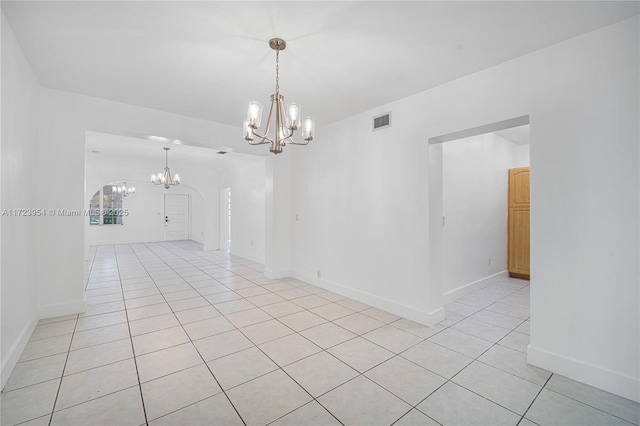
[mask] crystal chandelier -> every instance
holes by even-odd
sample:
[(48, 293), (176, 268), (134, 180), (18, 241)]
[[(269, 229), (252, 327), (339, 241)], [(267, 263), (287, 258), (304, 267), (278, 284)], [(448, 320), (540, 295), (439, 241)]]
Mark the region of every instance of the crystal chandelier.
[(122, 181), (122, 185), (112, 186), (112, 194), (119, 194), (125, 197), (131, 194), (135, 193), (136, 190), (134, 186), (129, 187), (126, 182)]
[[(289, 104), (286, 112), (284, 105), (284, 96), (279, 93), (279, 51), (286, 49), (286, 42), (279, 38), (274, 38), (269, 41), (269, 46), (276, 51), (276, 83), (275, 94), (271, 94), (271, 105), (267, 118), (264, 134), (257, 133), (258, 128), (260, 127), (263, 107), (260, 103), (253, 101), (249, 103), (248, 113), (244, 126), (245, 139), (252, 145), (270, 144), (270, 151), (276, 154), (281, 153), (283, 148), (287, 144), (306, 145), (313, 139), (314, 121), (310, 116), (306, 118), (302, 126), (302, 137), (305, 142), (295, 142), (292, 135), (300, 126), (300, 106), (294, 103)], [(271, 129), (272, 119), (275, 120), (273, 137), (268, 135)], [(254, 142), (254, 135), (260, 141)]]
[(151, 183), (158, 185), (163, 185), (165, 189), (169, 189), (171, 186), (180, 184), (180, 178), (178, 174), (176, 174), (172, 177), (170, 169), (168, 165), (168, 152), (171, 148), (165, 147), (164, 148), (166, 156), (166, 164), (163, 172), (156, 174), (151, 174)]

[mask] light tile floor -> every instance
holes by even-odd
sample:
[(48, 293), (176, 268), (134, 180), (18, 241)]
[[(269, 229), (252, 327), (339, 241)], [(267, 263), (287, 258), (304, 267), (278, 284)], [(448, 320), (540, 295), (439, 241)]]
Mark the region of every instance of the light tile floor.
[(430, 328), (294, 279), (272, 280), (264, 278), (260, 264), (218, 252), (205, 252), (197, 242), (181, 242), (100, 246), (92, 249), (92, 258), (87, 263), (87, 313), (41, 320), (2, 393), (1, 425), (269, 425), (435, 425), (626, 425), (639, 423), (640, 405), (526, 364), (525, 353), (529, 338), (529, 282), (507, 278), (446, 306), (446, 320)]

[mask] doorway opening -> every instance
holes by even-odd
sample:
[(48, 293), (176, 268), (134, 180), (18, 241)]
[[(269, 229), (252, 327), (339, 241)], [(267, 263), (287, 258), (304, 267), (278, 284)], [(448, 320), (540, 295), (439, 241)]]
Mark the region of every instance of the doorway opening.
[(444, 305), (465, 297), (470, 293), (507, 278), (508, 244), (508, 169), (529, 166), (529, 116), (523, 116), (508, 120), (429, 139), (430, 238), (432, 277), (441, 284)]
[(231, 251), (231, 188), (220, 189), (220, 216), (220, 241), (219, 245), (220, 249), (230, 253)]

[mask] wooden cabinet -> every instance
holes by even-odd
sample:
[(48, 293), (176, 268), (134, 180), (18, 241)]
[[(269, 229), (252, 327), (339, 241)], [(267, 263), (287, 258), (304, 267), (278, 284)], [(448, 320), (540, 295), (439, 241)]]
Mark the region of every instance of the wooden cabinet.
[(508, 186), (508, 270), (511, 277), (517, 278), (530, 279), (530, 167), (509, 169), (508, 174), (509, 183)]

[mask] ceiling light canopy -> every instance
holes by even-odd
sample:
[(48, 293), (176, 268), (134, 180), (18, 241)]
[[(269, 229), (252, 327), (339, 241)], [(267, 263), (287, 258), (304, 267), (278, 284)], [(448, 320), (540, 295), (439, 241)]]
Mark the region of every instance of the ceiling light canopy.
[[(244, 123), (244, 137), (251, 145), (270, 144), (270, 151), (276, 154), (281, 153), (286, 144), (306, 145), (313, 139), (314, 127), (314, 122), (311, 117), (307, 117), (302, 124), (302, 137), (305, 142), (295, 142), (293, 138), (294, 132), (301, 126), (301, 107), (295, 103), (289, 104), (285, 110), (284, 97), (279, 91), (279, 53), (286, 48), (286, 42), (279, 38), (272, 38), (269, 42), (269, 46), (276, 51), (276, 84), (275, 93), (271, 95), (271, 103), (263, 135), (257, 132), (261, 124), (263, 108), (259, 102), (254, 101), (250, 102), (246, 119)], [(273, 136), (269, 135), (273, 123)], [(258, 141), (254, 143), (254, 137), (258, 137)]]
[(172, 177), (170, 169), (168, 165), (168, 152), (171, 148), (165, 147), (164, 148), (166, 156), (166, 164), (163, 172), (156, 174), (151, 174), (151, 183), (158, 185), (163, 185), (165, 189), (169, 189), (171, 185), (172, 186), (180, 184), (180, 178), (177, 173)]

